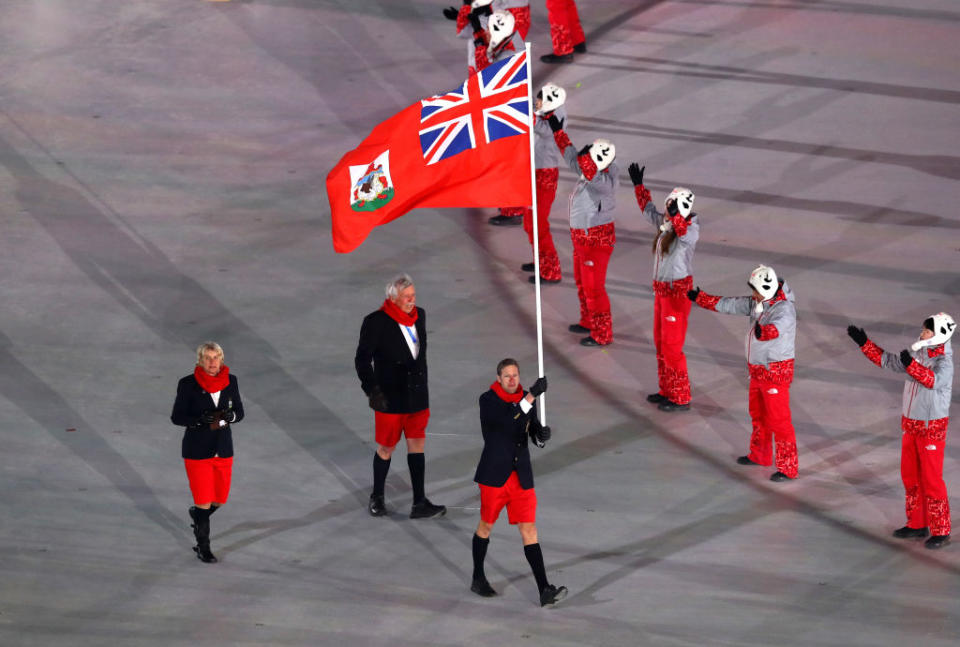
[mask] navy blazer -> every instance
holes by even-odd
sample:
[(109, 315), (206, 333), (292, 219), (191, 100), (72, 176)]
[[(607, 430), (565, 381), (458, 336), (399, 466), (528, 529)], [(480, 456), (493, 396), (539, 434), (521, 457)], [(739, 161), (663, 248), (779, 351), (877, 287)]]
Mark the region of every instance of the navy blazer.
[(245, 416), (236, 376), (231, 373), (229, 383), (220, 393), (219, 406), (215, 406), (211, 395), (203, 389), (192, 373), (180, 379), (171, 417), (173, 424), (185, 427), (181, 448), (183, 458), (192, 459), (205, 459), (217, 456), (226, 458), (234, 456), (230, 424), (215, 430), (211, 430), (208, 423), (201, 422), (200, 418), (205, 411), (218, 409), (225, 412), (230, 404), (236, 415), (234, 422), (239, 422)]
[(513, 471), (517, 472), (520, 484), (523, 489), (529, 489), (534, 487), (533, 475), (529, 451), (528, 439), (537, 433), (541, 426), (536, 416), (536, 405), (528, 412), (524, 414), (519, 404), (505, 402), (491, 389), (481, 395), (479, 399), (481, 427), (484, 443), (484, 447), (475, 474), (474, 481), (483, 485), (499, 487), (504, 485)]
[(417, 307), (418, 316), (415, 326), (419, 347), (417, 359), (413, 358), (400, 325), (385, 312), (378, 310), (366, 316), (362, 323), (359, 341), (355, 357), (355, 368), (365, 394), (370, 395), (374, 386), (378, 386), (386, 398), (388, 405), (384, 413), (413, 413), (429, 408), (426, 355), (427, 341), (424, 309)]

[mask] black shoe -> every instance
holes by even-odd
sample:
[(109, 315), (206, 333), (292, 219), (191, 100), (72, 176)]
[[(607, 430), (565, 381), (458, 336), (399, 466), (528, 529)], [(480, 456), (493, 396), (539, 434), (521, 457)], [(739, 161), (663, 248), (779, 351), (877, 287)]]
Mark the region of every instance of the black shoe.
[(439, 516), (443, 516), (446, 512), (446, 506), (432, 504), (428, 499), (425, 498), (421, 501), (413, 504), (411, 509), (410, 518), (414, 519), (421, 518), (430, 518)]
[(572, 53), (562, 55), (552, 54), (547, 54), (540, 57), (540, 60), (545, 63), (573, 63), (574, 58)]
[(587, 52), (585, 41), (573, 46), (573, 51), (576, 53), (582, 54)]
[(649, 394), (646, 398), (646, 401), (650, 403), (657, 404), (669, 401), (667, 398), (658, 392), (658, 393)]
[(496, 591), (491, 586), (485, 577), (473, 579), (470, 589), (473, 592), (483, 597), (493, 597), (497, 595)]
[(510, 216), (498, 215), (488, 219), (489, 223), (496, 226), (515, 226), (522, 225), (523, 215), (515, 216)]
[(664, 398), (664, 400), (658, 404), (658, 409), (662, 411), (672, 412), (675, 411), (686, 411), (690, 409), (690, 404), (679, 404)]
[(771, 475), (770, 480), (774, 482), (781, 482), (791, 480), (791, 477), (780, 471), (778, 471)]
[(368, 505), (368, 509), (370, 514), (375, 517), (384, 516), (387, 514), (384, 498), (382, 495), (377, 495), (371, 494)]
[(558, 587), (551, 584), (548, 584), (540, 594), (540, 598), (541, 606), (553, 605), (565, 598), (567, 596), (568, 592), (567, 588), (563, 586)]
[(741, 465), (758, 465), (760, 464), (750, 459), (749, 456), (741, 456), (736, 459), (737, 463)]
[(928, 549), (938, 549), (950, 544), (950, 535), (934, 535), (925, 541), (924, 546)]
[[(561, 279), (546, 279), (541, 276), (540, 280), (542, 284), (555, 284), (561, 282)], [(535, 284), (536, 280), (534, 276), (530, 276), (528, 280), (531, 284)]]
[(592, 338), (592, 336), (587, 336), (580, 340), (580, 345), (588, 347), (595, 347), (604, 345)]
[(568, 329), (571, 332), (580, 334), (589, 333), (590, 329), (583, 326), (578, 323), (569, 326)]
[(923, 538), (928, 536), (928, 527), (916, 528), (912, 528), (908, 526), (905, 526), (896, 530), (892, 534), (893, 537), (902, 539), (909, 538)]
[(521, 265), (521, 270), (524, 272), (534, 272), (535, 270), (535, 263), (531, 262), (529, 263), (525, 263)]
[(207, 563), (217, 563), (218, 559), (213, 554), (210, 550), (209, 543), (205, 545), (194, 546), (193, 549), (200, 561)]

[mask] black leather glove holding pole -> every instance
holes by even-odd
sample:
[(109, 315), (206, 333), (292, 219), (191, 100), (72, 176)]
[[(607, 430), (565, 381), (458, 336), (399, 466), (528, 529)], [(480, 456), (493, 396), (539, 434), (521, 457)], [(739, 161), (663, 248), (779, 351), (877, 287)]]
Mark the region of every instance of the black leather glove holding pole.
[(550, 426), (542, 426), (538, 431), (536, 435), (538, 441), (542, 444), (546, 443), (552, 436), (552, 432)]
[(535, 397), (539, 397), (541, 395), (546, 392), (548, 384), (547, 383), (547, 379), (544, 375), (544, 377), (539, 377), (535, 382), (529, 389), (529, 393)]
[(635, 161), (628, 166), (628, 172), (634, 186), (638, 186), (643, 184), (643, 178), (645, 167), (640, 167)]
[(866, 334), (863, 328), (858, 328), (850, 324), (847, 328), (847, 334), (858, 346), (862, 348), (868, 339)]

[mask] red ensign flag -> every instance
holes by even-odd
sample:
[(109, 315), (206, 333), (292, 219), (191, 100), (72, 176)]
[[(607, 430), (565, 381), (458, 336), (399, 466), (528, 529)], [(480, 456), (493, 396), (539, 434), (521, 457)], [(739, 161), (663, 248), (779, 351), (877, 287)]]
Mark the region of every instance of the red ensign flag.
[(528, 86), (526, 54), (522, 52), (472, 75), (458, 89), (417, 102), (375, 127), (368, 137), (355, 149), (345, 154), (327, 176), (326, 184), (332, 219), (332, 238), (335, 251), (346, 254), (358, 247), (375, 227), (397, 218), (415, 208), (527, 206), (532, 203), (529, 140)]

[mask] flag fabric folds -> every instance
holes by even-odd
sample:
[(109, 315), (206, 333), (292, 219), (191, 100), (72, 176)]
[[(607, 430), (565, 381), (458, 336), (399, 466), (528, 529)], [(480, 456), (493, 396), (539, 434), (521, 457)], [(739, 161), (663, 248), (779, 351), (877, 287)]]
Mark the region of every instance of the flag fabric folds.
[(525, 206), (532, 203), (529, 139), (528, 86), (526, 52), (521, 52), (468, 77), (462, 85), (448, 92), (423, 99), (376, 126), (357, 148), (345, 154), (327, 176), (326, 185), (331, 212), (333, 245), (336, 252), (347, 253), (359, 246), (374, 228), (393, 220), (416, 208)]

